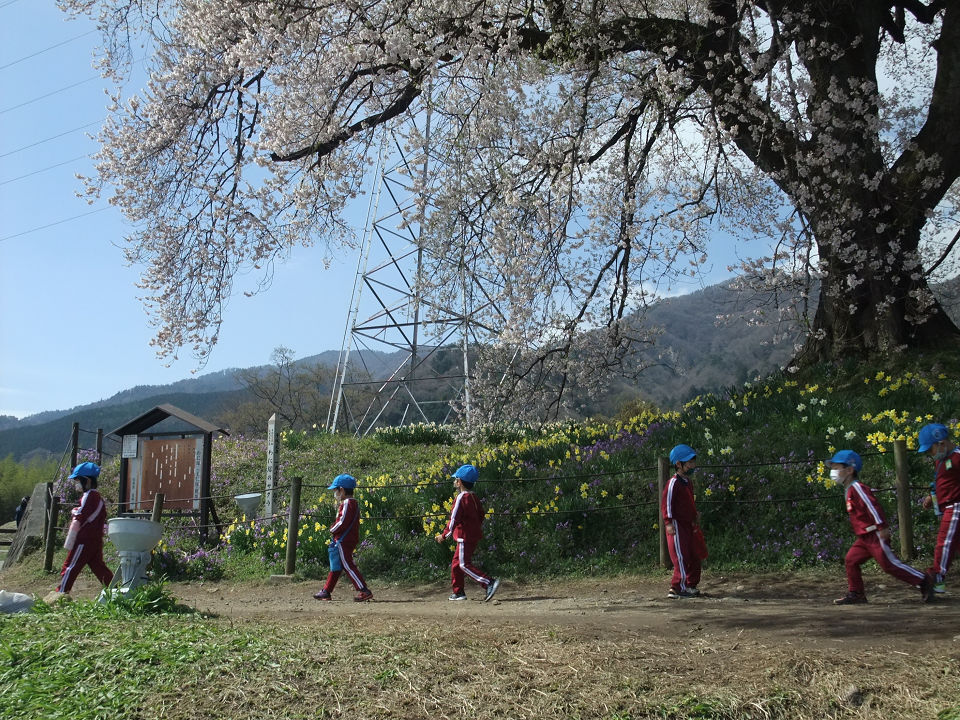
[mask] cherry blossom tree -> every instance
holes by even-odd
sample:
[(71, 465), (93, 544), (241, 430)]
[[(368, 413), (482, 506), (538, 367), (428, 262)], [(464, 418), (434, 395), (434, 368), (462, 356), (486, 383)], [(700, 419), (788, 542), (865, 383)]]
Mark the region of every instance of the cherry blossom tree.
[(930, 290), (930, 278), (956, 273), (960, 160), (960, 4), (946, 0), (610, 0), (479, 3), (456, 0), (60, 0), (62, 7), (96, 16), (106, 37), (103, 66), (108, 74), (123, 74), (134, 38), (154, 47), (149, 84), (140, 96), (120, 103), (103, 130), (97, 177), (87, 188), (93, 195), (106, 189), (137, 227), (126, 246), (128, 260), (145, 266), (141, 284), (159, 331), (155, 341), (163, 356), (190, 345), (202, 358), (216, 341), (223, 305), (238, 269), (268, 267), (303, 243), (325, 242), (332, 253), (353, 242), (343, 209), (359, 192), (386, 131), (421, 157), (417, 222), (437, 264), (422, 282), (425, 293), (463, 293), (464, 266), (487, 280), (489, 328), (515, 377), (570, 375), (574, 357), (584, 382), (600, 361), (590, 352), (602, 338), (616, 364), (637, 366), (636, 346), (650, 339), (638, 329), (636, 310), (682, 274), (697, 274), (718, 241), (737, 240), (746, 282), (794, 289), (811, 307), (804, 361), (957, 342), (959, 333)]

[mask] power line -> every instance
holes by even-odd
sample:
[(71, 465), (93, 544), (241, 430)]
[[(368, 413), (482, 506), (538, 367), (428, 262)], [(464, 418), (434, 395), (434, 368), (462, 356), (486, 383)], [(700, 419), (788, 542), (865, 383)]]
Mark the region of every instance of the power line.
[(103, 119), (91, 122), (34, 142), (4, 153), (0, 154), (0, 158), (8, 156), (64, 136), (87, 128), (93, 126), (98, 125), (103, 122)]
[(20, 0), (8, 0), (7, 2), (0, 4), (0, 9), (6, 8), (10, 5), (14, 4)]
[[(86, 83), (103, 78), (99, 74), (63, 87), (13, 106), (0, 110), (0, 114), (3, 114), (57, 94), (74, 88)], [(132, 62), (131, 65), (136, 65), (144, 61), (147, 57), (143, 57)]]
[(0, 181), (0, 186), (30, 177), (37, 174), (75, 162), (78, 160), (90, 158), (85, 154), (36, 170), (7, 180)]
[(84, 217), (101, 212), (108, 209), (108, 207), (103, 207), (50, 223), (6, 236), (0, 237), (0, 242), (12, 239), (68, 222)]
[[(45, 53), (49, 51), (62, 46), (96, 32), (96, 29), (92, 29), (86, 32), (42, 49), (1, 66), (0, 70), (6, 69), (21, 62)], [(18, 0), (10, 0), (12, 1), (0, 6), (2, 8)]]
[(99, 74), (58, 89), (18, 104), (4, 109), (0, 110), (0, 114), (4, 114), (11, 111), (39, 101), (65, 91), (79, 86), (100, 78)]

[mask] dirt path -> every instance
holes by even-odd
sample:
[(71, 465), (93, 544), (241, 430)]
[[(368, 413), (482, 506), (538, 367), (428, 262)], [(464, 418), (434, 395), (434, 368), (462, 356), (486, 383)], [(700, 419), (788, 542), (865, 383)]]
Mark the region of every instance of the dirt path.
[(707, 577), (701, 586), (706, 596), (692, 600), (666, 599), (664, 581), (648, 578), (586, 580), (519, 585), (506, 580), (492, 603), (481, 603), (479, 589), (467, 588), (472, 598), (460, 604), (446, 600), (448, 590), (441, 586), (374, 586), (375, 601), (362, 604), (352, 602), (352, 587), (338, 588), (333, 602), (318, 602), (312, 598), (318, 582), (293, 582), (250, 584), (172, 584), (171, 591), (179, 600), (202, 611), (235, 618), (286, 618), (300, 623), (327, 622), (330, 617), (365, 618), (367, 623), (376, 618), (392, 624), (400, 620), (445, 623), (453, 617), (471, 616), (480, 621), (522, 626), (556, 627), (583, 638), (614, 639), (628, 636), (667, 639), (682, 634), (721, 637), (731, 640), (745, 636), (754, 642), (826, 649), (833, 647), (920, 650), (932, 642), (951, 653), (960, 653), (960, 598), (945, 594), (929, 605), (921, 604), (918, 591), (878, 578), (871, 583), (869, 605), (834, 607), (831, 600), (846, 589), (821, 580), (772, 575)]
[[(468, 586), (468, 602), (448, 602), (449, 589), (440, 583), (419, 586), (373, 584), (375, 600), (361, 605), (352, 601), (353, 589), (345, 582), (338, 587), (332, 602), (318, 602), (311, 597), (320, 585), (317, 581), (258, 581), (243, 583), (169, 583), (170, 592), (180, 601), (203, 612), (240, 620), (277, 619), (306, 624), (328, 622), (331, 617), (372, 620), (380, 617), (384, 623), (443, 623), (470, 615), (481, 622), (563, 629), (565, 634), (607, 640), (630, 637), (671, 639), (679, 634), (737, 641), (739, 637), (763, 644), (825, 649), (837, 647), (928, 652), (930, 643), (953, 655), (960, 655), (960, 594), (947, 592), (928, 605), (920, 603), (919, 593), (883, 576), (868, 577), (869, 605), (836, 607), (831, 601), (846, 590), (841, 578), (783, 574), (707, 575), (701, 585), (704, 597), (690, 600), (670, 600), (665, 596), (666, 579), (655, 577), (606, 578), (519, 584), (506, 579), (493, 602), (483, 604), (478, 586)], [(56, 583), (52, 575), (49, 582), (8, 571), (0, 575), (0, 588), (44, 596)], [(96, 597), (98, 590), (94, 577), (84, 571), (73, 590), (76, 598)]]

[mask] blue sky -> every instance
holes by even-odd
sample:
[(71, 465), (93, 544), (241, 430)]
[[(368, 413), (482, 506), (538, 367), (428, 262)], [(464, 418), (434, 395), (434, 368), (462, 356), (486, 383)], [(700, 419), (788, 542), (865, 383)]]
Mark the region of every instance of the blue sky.
[[(82, 187), (75, 174), (93, 174), (90, 156), (98, 146), (87, 134), (95, 134), (106, 115), (106, 84), (92, 67), (92, 52), (100, 40), (90, 21), (69, 19), (51, 0), (0, 0), (0, 339), (0, 414), (23, 416), (46, 410), (65, 409), (106, 398), (133, 385), (162, 384), (189, 377), (196, 364), (186, 349), (172, 366), (165, 367), (148, 344), (153, 335), (135, 285), (140, 269), (126, 266), (120, 247), (128, 229), (120, 213), (102, 200), (91, 206), (75, 195)], [(274, 347), (285, 345), (302, 357), (341, 346), (357, 259), (353, 256), (325, 271), (319, 248), (298, 249), (287, 263), (277, 266), (271, 290), (253, 298), (244, 297), (242, 279), (228, 307), (219, 342), (203, 372), (268, 363)], [(124, 92), (132, 95), (140, 86), (135, 84)]]

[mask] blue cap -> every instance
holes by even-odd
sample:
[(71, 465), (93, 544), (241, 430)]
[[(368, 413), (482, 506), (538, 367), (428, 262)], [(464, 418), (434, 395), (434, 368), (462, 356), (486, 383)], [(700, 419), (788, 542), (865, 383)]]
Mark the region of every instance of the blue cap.
[(943, 424), (935, 423), (930, 423), (921, 428), (918, 434), (918, 453), (924, 453), (929, 450), (931, 446), (943, 440), (947, 439), (949, 433), (947, 429)]
[(478, 480), (478, 470), (472, 465), (466, 464), (459, 467), (451, 477), (459, 479), (466, 484), (472, 485)]
[(669, 458), (671, 465), (675, 465), (679, 462), (687, 462), (696, 457), (697, 453), (690, 446), (683, 444), (679, 444), (673, 448), (670, 452)]
[(72, 479), (82, 477), (93, 478), (97, 478), (101, 471), (99, 466), (92, 462), (83, 462), (76, 466), (68, 477), (68, 479)]
[(336, 488), (355, 489), (357, 485), (356, 479), (352, 476), (348, 474), (340, 474), (334, 478), (333, 482), (327, 489), (331, 490)]
[(862, 468), (862, 459), (857, 453), (851, 450), (840, 450), (835, 453), (828, 462), (846, 465), (855, 467), (854, 468), (858, 475)]

